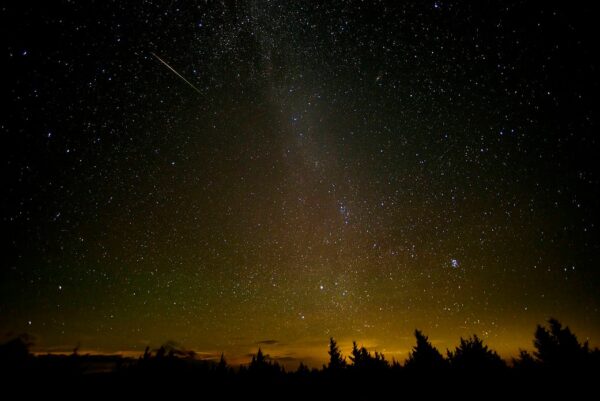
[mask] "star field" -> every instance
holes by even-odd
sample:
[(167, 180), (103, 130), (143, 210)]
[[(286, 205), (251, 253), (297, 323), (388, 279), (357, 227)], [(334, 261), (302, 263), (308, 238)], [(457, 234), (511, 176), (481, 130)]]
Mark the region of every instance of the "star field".
[(1, 118), (3, 175), (2, 220), (7, 248), (0, 278), (0, 329), (35, 334), (39, 351), (70, 350), (79, 342), (84, 349), (106, 352), (138, 352), (172, 339), (208, 355), (223, 353), (241, 361), (261, 343), (272, 355), (316, 363), (326, 358), (327, 340), (334, 335), (345, 348), (354, 339), (402, 361), (413, 344), (412, 330), (422, 328), (441, 349), (455, 345), (459, 337), (477, 333), (504, 356), (530, 346), (535, 324), (555, 315), (594, 344), (600, 337), (597, 223), (598, 176), (595, 170), (598, 122), (594, 102), (598, 89), (595, 39), (589, 10), (514, 2), (481, 2), (469, 5), (446, 2), (225, 2), (146, 1), (136, 5), (110, 1), (84, 3), (65, 1), (48, 4), (3, 4), (1, 14), (7, 44), (3, 52), (5, 109)]

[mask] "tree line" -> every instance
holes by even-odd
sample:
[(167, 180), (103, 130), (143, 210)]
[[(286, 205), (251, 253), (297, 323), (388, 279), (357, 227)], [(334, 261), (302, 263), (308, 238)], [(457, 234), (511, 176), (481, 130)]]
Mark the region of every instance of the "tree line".
[(555, 319), (548, 319), (547, 326), (537, 325), (533, 341), (534, 352), (521, 350), (518, 356), (506, 362), (477, 335), (461, 339), (455, 349), (446, 351), (444, 356), (421, 330), (414, 330), (415, 343), (404, 363), (388, 359), (380, 352), (372, 352), (354, 342), (349, 355), (345, 356), (334, 338), (329, 339), (328, 360), (321, 368), (310, 368), (302, 362), (296, 370), (288, 371), (278, 361), (271, 358), (259, 348), (248, 363), (235, 368), (228, 364), (223, 353), (218, 361), (201, 360), (191, 351), (184, 350), (170, 342), (155, 350), (147, 349), (138, 359), (104, 355), (80, 355), (76, 348), (71, 355), (31, 355), (32, 339), (26, 335), (18, 336), (0, 345), (0, 361), (1, 377), (44, 378), (56, 381), (91, 381), (95, 383), (153, 383), (158, 381), (181, 385), (193, 383), (208, 387), (243, 388), (265, 383), (274, 388), (285, 387), (331, 389), (334, 382), (348, 389), (360, 382), (366, 387), (371, 384), (388, 388), (404, 382), (408, 389), (417, 382), (427, 380), (461, 380), (465, 377), (486, 377), (511, 381), (525, 376), (530, 383), (532, 378), (571, 374), (597, 374), (600, 369), (600, 350), (591, 349), (587, 341), (581, 343), (572, 331)]

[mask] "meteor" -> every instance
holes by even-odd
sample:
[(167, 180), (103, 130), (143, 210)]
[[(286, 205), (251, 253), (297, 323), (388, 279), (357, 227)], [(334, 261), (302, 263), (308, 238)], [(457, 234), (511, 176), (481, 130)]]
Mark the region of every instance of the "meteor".
[(153, 56), (170, 70), (174, 73), (193, 89), (200, 94), (202, 94), (202, 92), (190, 82), (185, 78), (166, 62), (153, 52), (150, 52)]

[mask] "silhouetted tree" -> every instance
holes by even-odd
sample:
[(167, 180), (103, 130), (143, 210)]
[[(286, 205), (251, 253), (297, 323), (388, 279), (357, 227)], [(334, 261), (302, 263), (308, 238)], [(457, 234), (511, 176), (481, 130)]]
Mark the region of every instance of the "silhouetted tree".
[(374, 358), (372, 358), (372, 364), (374, 368), (386, 369), (389, 368), (389, 364), (387, 360), (385, 358), (384, 354), (376, 351), (374, 353)]
[(390, 366), (391, 369), (396, 371), (402, 369), (402, 366), (400, 362), (399, 362), (394, 358), (393, 358), (391, 363)]
[(530, 369), (537, 368), (538, 364), (534, 357), (526, 350), (520, 350), (518, 358), (513, 358), (513, 367), (520, 369)]
[(164, 343), (161, 347), (157, 353), (158, 358), (160, 353), (160, 358), (166, 355), (169, 359), (178, 358), (183, 358), (194, 359), (196, 355), (195, 351), (187, 349), (180, 344), (171, 340)]
[(8, 369), (21, 367), (30, 359), (30, 354), (29, 350), (33, 343), (31, 336), (26, 334), (22, 334), (9, 340), (5, 343), (0, 345), (0, 365)]
[(428, 337), (424, 335), (421, 331), (415, 329), (415, 335), (417, 343), (410, 354), (404, 366), (410, 369), (428, 370), (440, 369), (446, 366), (447, 362), (439, 351), (428, 341)]
[(146, 361), (150, 360), (151, 356), (150, 347), (148, 346), (146, 346), (142, 359), (145, 361)]
[(460, 338), (460, 345), (452, 352), (448, 351), (448, 358), (452, 367), (461, 369), (480, 370), (499, 369), (505, 367), (505, 363), (498, 355), (495, 351), (489, 349), (477, 335), (474, 335), (468, 339)]
[(262, 348), (259, 348), (256, 354), (252, 356), (250, 367), (259, 367), (266, 364), (266, 361), (263, 353), (261, 349)]
[(536, 350), (534, 354), (540, 364), (545, 367), (556, 368), (570, 368), (583, 365), (590, 355), (588, 342), (580, 344), (575, 336), (567, 326), (563, 328), (561, 323), (557, 320), (552, 318), (548, 320), (549, 325), (549, 329), (538, 325), (535, 333), (534, 346)]
[(165, 358), (167, 351), (165, 347), (163, 346), (161, 346), (157, 351), (155, 357), (157, 360), (161, 360)]
[(310, 375), (310, 371), (309, 368), (303, 363), (301, 361), (296, 371), (296, 375), (302, 377), (307, 377)]
[(355, 369), (384, 369), (389, 367), (389, 365), (385, 358), (383, 354), (376, 352), (372, 356), (370, 353), (364, 346), (359, 348), (358, 347), (355, 341), (353, 343), (353, 347), (350, 358), (353, 363), (352, 367)]
[(353, 342), (353, 346), (350, 357), (349, 357), (352, 362), (352, 366), (356, 368), (364, 367), (367, 351), (364, 347), (358, 348), (357, 344), (354, 340)]
[(227, 371), (227, 367), (228, 368), (226, 360), (223, 353), (221, 353), (220, 359), (217, 365), (216, 366), (217, 371), (222, 372), (223, 372)]
[(327, 365), (327, 369), (332, 370), (338, 370), (346, 368), (346, 361), (344, 357), (343, 357), (339, 348), (336, 341), (331, 336), (330, 338), (329, 349), (328, 353), (330, 357), (329, 364)]
[(251, 362), (248, 368), (248, 371), (254, 374), (261, 375), (267, 374), (268, 375), (283, 373), (284, 369), (276, 362), (272, 362), (267, 360), (267, 356), (265, 356), (259, 347), (257, 354), (253, 355)]

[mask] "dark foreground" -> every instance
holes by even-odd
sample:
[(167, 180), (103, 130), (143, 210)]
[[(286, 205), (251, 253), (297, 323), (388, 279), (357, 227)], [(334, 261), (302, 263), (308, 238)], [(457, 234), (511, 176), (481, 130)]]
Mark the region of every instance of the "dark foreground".
[(310, 369), (302, 364), (294, 371), (287, 371), (259, 349), (249, 364), (238, 367), (230, 367), (223, 356), (219, 361), (199, 360), (193, 352), (167, 345), (153, 351), (148, 348), (138, 359), (103, 355), (79, 355), (76, 350), (70, 355), (34, 355), (29, 352), (31, 343), (26, 335), (18, 336), (0, 346), (0, 380), (3, 396), (11, 395), (10, 399), (37, 396), (61, 395), (80, 399), (132, 397), (136, 399), (144, 398), (235, 399), (332, 399), (406, 399), (410, 398), (481, 399), (539, 399), (543, 398), (596, 399), (600, 372), (599, 349), (590, 350), (587, 343), (580, 344), (575, 335), (552, 318), (547, 329), (538, 325), (533, 343), (535, 350), (532, 354), (523, 351), (508, 364), (476, 336), (461, 340), (458, 346), (444, 357), (419, 330), (415, 331), (416, 344), (405, 363), (390, 362), (380, 353), (372, 353), (355, 343), (348, 360), (342, 354), (335, 340), (329, 339), (329, 362), (320, 369)]

